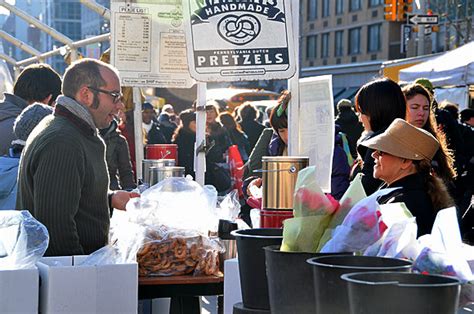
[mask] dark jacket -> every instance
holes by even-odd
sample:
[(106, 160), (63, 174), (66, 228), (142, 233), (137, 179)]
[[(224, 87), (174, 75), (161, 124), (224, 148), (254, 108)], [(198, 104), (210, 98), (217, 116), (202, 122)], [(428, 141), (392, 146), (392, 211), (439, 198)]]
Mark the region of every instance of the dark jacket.
[[(371, 155), (375, 151), (360, 144), (356, 148), (361, 159), (359, 160), (357, 164), (353, 167), (351, 175), (351, 181), (357, 173), (361, 172), (363, 173), (362, 182), (366, 195), (370, 195), (379, 189), (383, 182), (382, 180), (376, 179), (373, 176), (373, 171), (375, 162)], [(360, 139), (360, 142), (371, 138), (375, 136), (384, 132), (384, 130), (380, 130), (370, 134)]]
[(158, 123), (156, 122), (152, 122), (152, 126), (150, 130), (147, 135), (147, 144), (168, 144), (171, 142), (168, 142), (165, 136)]
[(400, 179), (393, 183), (388, 187), (393, 188), (400, 187), (402, 188), (385, 195), (378, 200), (380, 204), (394, 203), (399, 202), (404, 202), (407, 207), (415, 218), (418, 226), (418, 236), (430, 233), (436, 216), (436, 212), (434, 208), (430, 197), (425, 186), (424, 178), (420, 174), (416, 173)]
[(244, 163), (248, 160), (250, 152), (251, 152), (250, 145), (249, 141), (245, 133), (241, 133), (235, 129), (233, 130), (227, 130), (230, 140), (232, 145), (237, 145), (239, 150), (239, 152)]
[(351, 108), (343, 108), (339, 113), (336, 118), (335, 123), (340, 126), (342, 132), (346, 134), (348, 139), (350, 150), (353, 157), (356, 158), (357, 156), (357, 141), (360, 137), (363, 131), (363, 126), (358, 120), (358, 118), (355, 113)]
[(14, 134), (13, 129), (14, 122), (16, 118), (28, 104), (25, 100), (15, 95), (7, 93), (4, 93), (5, 99), (0, 105), (0, 156), (6, 155), (10, 146), (12, 141), (16, 138)]
[(173, 135), (177, 127), (178, 126), (174, 123), (170, 121), (170, 117), (167, 113), (163, 113), (159, 116), (158, 120), (161, 131), (165, 138), (167, 142), (167, 143), (171, 143), (172, 139), (172, 135)]
[(349, 186), (350, 167), (348, 161), (347, 156), (343, 148), (343, 144), (342, 139), (340, 133), (340, 129), (337, 124), (335, 127), (335, 140), (333, 158), (332, 162), (331, 183), (331, 194), (335, 199), (339, 200), (343, 195)]
[(178, 152), (178, 166), (185, 167), (185, 171), (186, 175), (190, 175), (194, 177), (194, 144), (196, 140), (196, 134), (193, 132), (184, 129), (180, 129), (173, 142), (175, 144), (179, 147), (177, 148)]
[(265, 128), (263, 125), (258, 122), (254, 120), (250, 121), (244, 121), (240, 122), (240, 126), (247, 136), (250, 144), (250, 152), (252, 151), (256, 144), (259, 139), (260, 136)]
[(113, 121), (109, 128), (100, 131), (106, 145), (106, 159), (110, 180), (110, 190), (128, 189), (132, 189), (136, 187), (134, 180), (128, 144), (126, 139), (120, 132), (117, 126), (117, 122)]

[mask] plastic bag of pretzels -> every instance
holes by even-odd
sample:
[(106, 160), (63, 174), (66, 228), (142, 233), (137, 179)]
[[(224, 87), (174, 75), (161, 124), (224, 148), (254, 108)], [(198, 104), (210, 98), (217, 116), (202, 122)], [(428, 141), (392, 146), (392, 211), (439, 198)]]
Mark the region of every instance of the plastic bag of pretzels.
[(219, 275), (219, 254), (225, 250), (218, 240), (204, 236), (195, 231), (187, 230), (170, 229), (164, 226), (156, 227), (147, 226), (142, 244), (136, 255), (139, 268), (139, 276), (171, 276), (191, 274), (196, 275)]

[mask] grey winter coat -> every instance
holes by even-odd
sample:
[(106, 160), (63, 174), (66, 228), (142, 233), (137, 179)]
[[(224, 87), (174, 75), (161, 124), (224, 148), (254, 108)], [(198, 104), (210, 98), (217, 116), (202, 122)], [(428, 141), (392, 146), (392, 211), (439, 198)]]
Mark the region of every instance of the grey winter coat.
[(6, 155), (10, 146), (12, 141), (16, 138), (14, 134), (13, 129), (14, 122), (16, 118), (28, 104), (25, 100), (15, 95), (7, 93), (4, 93), (5, 99), (0, 105), (0, 156)]

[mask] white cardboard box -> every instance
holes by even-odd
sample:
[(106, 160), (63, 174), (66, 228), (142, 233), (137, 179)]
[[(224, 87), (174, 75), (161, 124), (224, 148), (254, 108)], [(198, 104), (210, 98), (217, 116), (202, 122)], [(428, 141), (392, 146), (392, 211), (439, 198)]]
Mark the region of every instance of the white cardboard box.
[(40, 312), (44, 314), (49, 313), (128, 313), (136, 313), (138, 306), (138, 267), (136, 263), (92, 266), (76, 266), (88, 256), (69, 256), (65, 257), (45, 257), (37, 263), (41, 280), (40, 285)]
[(233, 307), (235, 303), (242, 302), (240, 279), (238, 260), (238, 257), (233, 259), (229, 259), (224, 261), (224, 314), (228, 314), (233, 313)]
[(38, 269), (36, 267), (29, 269), (7, 270), (0, 271), (0, 313), (38, 313), (38, 307), (39, 283)]

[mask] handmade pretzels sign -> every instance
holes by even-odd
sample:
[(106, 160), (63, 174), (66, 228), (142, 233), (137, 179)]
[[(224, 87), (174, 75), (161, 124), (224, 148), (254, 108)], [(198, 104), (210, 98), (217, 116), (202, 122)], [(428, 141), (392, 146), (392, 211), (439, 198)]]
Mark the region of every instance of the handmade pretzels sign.
[(297, 59), (294, 54), (293, 43), (292, 16), (290, 0), (183, 0), (183, 6), (187, 46), (187, 56), (191, 75), (194, 79), (204, 82), (278, 79), (287, 79), (293, 76), (295, 72)]

